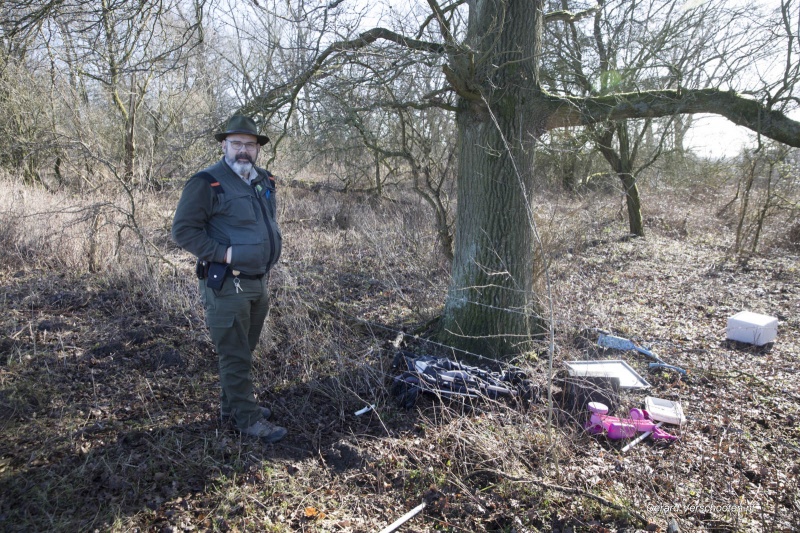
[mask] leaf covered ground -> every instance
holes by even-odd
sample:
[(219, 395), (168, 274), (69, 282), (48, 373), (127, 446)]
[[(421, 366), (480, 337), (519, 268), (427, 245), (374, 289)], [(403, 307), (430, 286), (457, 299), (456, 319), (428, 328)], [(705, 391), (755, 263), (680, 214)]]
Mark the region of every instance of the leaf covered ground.
[[(619, 228), (554, 257), (550, 270), (555, 331), (555, 370), (566, 360), (621, 357), (650, 382), (651, 390), (623, 393), (620, 408), (640, 407), (645, 394), (683, 402), (688, 419), (672, 445), (647, 441), (622, 454), (622, 444), (582, 432), (584, 413), (567, 410), (558, 386), (554, 390), (554, 410), (548, 412), (546, 349), (516, 361), (540, 387), (541, 397), (530, 403), (500, 401), (463, 405), (423, 396), (410, 411), (398, 407), (389, 393), (396, 347), (431, 354), (442, 348), (413, 336), (435, 317), (446, 288), (446, 269), (415, 243), (434, 239), (406, 220), (405, 240), (386, 247), (377, 233), (326, 226), (309, 227), (297, 203), (284, 220), (285, 255), (271, 282), (274, 305), (254, 373), (261, 401), (273, 407), (275, 419), (290, 430), (287, 439), (272, 446), (242, 438), (218, 420), (216, 361), (196, 304), (190, 259), (171, 249), (183, 269), (178, 277), (162, 276), (157, 284), (131, 277), (74, 272), (9, 258), (0, 271), (4, 310), (0, 326), (0, 531), (377, 531), (423, 502), (427, 506), (400, 531), (665, 531), (671, 519), (684, 531), (796, 531), (800, 524), (800, 386), (800, 260), (790, 252), (753, 256), (744, 261), (730, 257), (726, 237), (650, 223), (646, 239), (621, 239)], [(779, 318), (778, 341), (761, 348), (725, 340), (726, 319), (743, 309)], [(635, 352), (600, 352), (594, 344), (597, 329), (636, 340), (689, 374), (648, 370), (648, 360)], [(371, 403), (377, 408), (361, 417), (353, 413)]]

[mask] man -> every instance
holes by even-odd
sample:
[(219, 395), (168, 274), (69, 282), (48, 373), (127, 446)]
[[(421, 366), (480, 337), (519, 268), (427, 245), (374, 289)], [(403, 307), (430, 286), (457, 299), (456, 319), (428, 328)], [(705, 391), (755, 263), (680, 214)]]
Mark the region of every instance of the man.
[(206, 322), (218, 354), (221, 391), (221, 416), (232, 420), (242, 434), (257, 437), (267, 442), (277, 442), (286, 435), (286, 429), (267, 422), (271, 411), (256, 404), (252, 380), (252, 353), (258, 342), (269, 308), (267, 288), (270, 268), (277, 262), (280, 255), (282, 238), (277, 224), (274, 179), (268, 171), (254, 166), (261, 147), (269, 141), (268, 137), (258, 133), (255, 122), (249, 117), (235, 115), (228, 120), (225, 132), (214, 134), (221, 143), (223, 159), (191, 177), (185, 185), (174, 216), (172, 234), (177, 245), (197, 256), (200, 293), (205, 310)]

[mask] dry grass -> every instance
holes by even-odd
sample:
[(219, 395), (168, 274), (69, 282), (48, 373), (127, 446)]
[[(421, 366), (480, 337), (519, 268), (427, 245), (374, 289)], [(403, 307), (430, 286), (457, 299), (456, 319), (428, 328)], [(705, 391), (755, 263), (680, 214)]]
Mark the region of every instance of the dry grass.
[[(691, 417), (677, 444), (666, 447), (645, 442), (623, 456), (617, 444), (583, 434), (578, 414), (556, 409), (552, 431), (547, 431), (547, 405), (483, 401), (469, 406), (424, 396), (410, 412), (397, 408), (389, 392), (394, 345), (432, 353), (438, 346), (398, 334), (411, 332), (436, 316), (446, 294), (447, 266), (436, 251), (435, 232), (423, 206), (415, 201), (377, 203), (337, 193), (283, 188), (281, 208), (286, 251), (271, 280), (274, 307), (257, 358), (255, 377), (260, 397), (291, 432), (284, 443), (268, 446), (242, 438), (217, 421), (216, 359), (202, 323), (191, 259), (170, 243), (169, 224), (177, 193), (136, 199), (135, 231), (125, 196), (67, 198), (37, 190), (16, 190), (8, 180), (0, 180), (0, 235), (4, 315), (0, 321), (0, 530), (15, 531), (377, 531), (423, 501), (428, 505), (405, 531), (587, 531), (664, 529), (668, 516), (677, 519), (684, 531), (790, 531), (800, 524), (796, 476), (800, 469), (797, 372), (800, 349), (798, 257), (779, 245), (782, 222), (777, 219), (764, 239), (770, 254), (740, 262), (730, 255), (730, 226), (714, 214), (725, 197), (716, 190), (690, 190), (654, 183), (643, 190), (649, 238), (625, 241), (617, 196), (594, 193), (584, 197), (542, 196), (536, 212), (553, 282), (557, 340), (556, 362), (593, 356), (585, 330), (601, 328), (646, 341), (664, 358), (691, 370), (686, 380), (670, 372), (647, 373), (646, 361), (620, 353), (653, 384), (653, 395), (684, 400)], [(765, 351), (724, 343), (724, 318), (743, 308), (780, 316), (779, 342)], [(530, 378), (545, 387), (545, 365), (526, 365)], [(358, 418), (352, 413), (370, 403), (377, 409)], [(625, 395), (625, 406), (639, 403), (639, 395)]]

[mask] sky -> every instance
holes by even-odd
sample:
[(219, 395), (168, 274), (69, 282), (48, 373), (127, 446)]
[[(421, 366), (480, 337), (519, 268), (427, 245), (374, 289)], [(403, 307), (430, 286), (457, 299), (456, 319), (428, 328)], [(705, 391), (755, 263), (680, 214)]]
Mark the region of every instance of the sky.
[(745, 146), (756, 146), (755, 134), (751, 130), (737, 125), (722, 117), (708, 114), (695, 115), (693, 124), (685, 138), (684, 147), (691, 150), (698, 156), (712, 158), (737, 156)]
[[(694, 115), (694, 121), (692, 127), (686, 136), (684, 144), (686, 149), (692, 149), (699, 156), (714, 158), (721, 157), (732, 157), (738, 155), (744, 147), (757, 148), (757, 136), (752, 130), (739, 126), (720, 116), (707, 114)], [(780, 4), (780, 0), (725, 0), (729, 5), (760, 6), (769, 9), (777, 9)], [(773, 66), (764, 66), (759, 73), (769, 79), (768, 71), (772, 68), (782, 69), (784, 65), (781, 54)], [(693, 8), (709, 0), (686, 0), (685, 9)], [(795, 120), (800, 121), (800, 110), (796, 110), (788, 115)]]
[[(739, 126), (720, 116), (707, 114), (699, 114), (694, 116), (694, 121), (691, 128), (685, 137), (684, 148), (693, 150), (698, 156), (713, 158), (738, 156), (743, 147), (755, 148), (757, 144), (756, 135), (752, 130)], [(788, 115), (795, 120), (800, 120), (800, 109)]]

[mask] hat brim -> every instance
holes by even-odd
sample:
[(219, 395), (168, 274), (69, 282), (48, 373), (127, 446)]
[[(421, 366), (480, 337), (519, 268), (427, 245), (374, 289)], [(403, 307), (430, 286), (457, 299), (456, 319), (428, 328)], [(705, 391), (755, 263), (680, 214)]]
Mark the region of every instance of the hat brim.
[(236, 130), (229, 131), (215, 134), (214, 136), (217, 141), (222, 142), (228, 136), (234, 134), (243, 134), (252, 135), (256, 137), (259, 145), (263, 146), (271, 140), (267, 136), (263, 135), (255, 135), (250, 131)]

